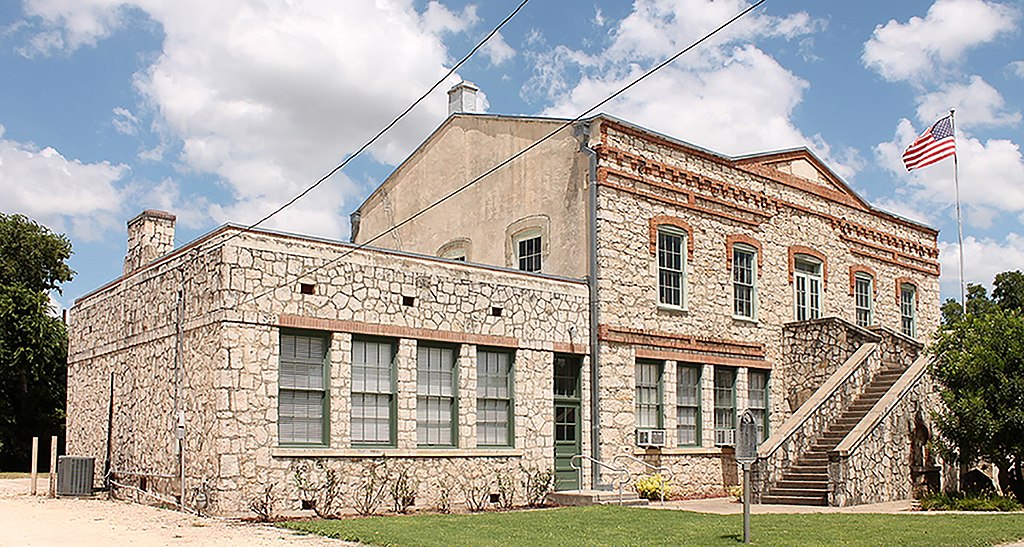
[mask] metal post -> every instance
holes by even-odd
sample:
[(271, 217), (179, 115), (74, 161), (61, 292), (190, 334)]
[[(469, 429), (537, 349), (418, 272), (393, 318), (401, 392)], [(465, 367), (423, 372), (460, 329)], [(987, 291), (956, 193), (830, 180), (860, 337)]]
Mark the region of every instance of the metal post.
[(38, 437), (32, 437), (31, 466), (31, 495), (33, 496), (37, 495), (37, 483), (38, 475), (37, 477), (38, 467)]
[(51, 498), (55, 498), (57, 454), (57, 446), (58, 436), (51, 436), (49, 483), (49, 487), (48, 496)]
[(743, 523), (743, 540), (745, 544), (750, 544), (750, 481), (749, 476), (751, 467), (750, 463), (742, 463), (743, 475), (743, 502), (744, 506)]
[(107, 498), (112, 500), (113, 489), (111, 473), (112, 465), (112, 434), (114, 401), (114, 381), (115, 375), (113, 371), (110, 374), (109, 398), (108, 407), (108, 417), (106, 447), (106, 460), (104, 464), (104, 486), (107, 491)]

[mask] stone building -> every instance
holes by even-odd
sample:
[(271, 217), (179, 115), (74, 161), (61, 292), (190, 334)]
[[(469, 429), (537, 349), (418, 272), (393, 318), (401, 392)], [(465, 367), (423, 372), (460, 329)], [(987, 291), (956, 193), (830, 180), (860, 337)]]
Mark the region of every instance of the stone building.
[[(554, 468), (559, 490), (616, 489), (622, 471), (668, 473), (682, 495), (717, 495), (740, 479), (732, 451), (738, 418), (747, 408), (755, 414), (762, 440), (753, 480), (760, 501), (843, 505), (908, 497), (916, 486), (935, 483), (936, 465), (926, 446), (934, 395), (919, 353), (939, 319), (937, 231), (870, 206), (806, 148), (729, 158), (605, 115), (581, 121), (455, 112), (353, 214), (352, 244), (228, 225), (173, 251), (173, 216), (149, 211), (131, 221), (124, 276), (79, 299), (70, 313), (68, 453), (96, 456), (143, 490), (158, 490), (209, 506), (211, 511), (242, 512), (266, 484), (278, 484), (292, 510), (300, 504), (293, 477), (298, 468), (336, 469), (350, 493), (365, 479), (368, 462), (383, 458), (417, 478), (417, 505), (431, 506), (449, 489), (456, 502), (476, 484), (489, 493), (498, 474)], [(450, 103), (462, 109), (475, 104), (473, 86), (456, 86)], [(520, 158), (494, 170), (502, 161), (539, 141)], [(180, 444), (175, 434), (179, 419), (185, 428)]]

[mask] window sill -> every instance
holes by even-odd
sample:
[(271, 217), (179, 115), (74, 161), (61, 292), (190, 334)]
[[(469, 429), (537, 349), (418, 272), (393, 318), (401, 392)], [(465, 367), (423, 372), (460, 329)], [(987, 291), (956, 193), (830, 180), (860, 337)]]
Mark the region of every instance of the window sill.
[(277, 458), (302, 457), (402, 457), (421, 458), (456, 458), (479, 457), (522, 457), (524, 453), (522, 449), (500, 448), (487, 448), (465, 449), (452, 448), (448, 449), (439, 448), (423, 449), (371, 448), (349, 448), (345, 449), (327, 448), (311, 448), (279, 447), (271, 451), (271, 456)]
[(724, 452), (721, 447), (670, 447), (646, 449), (636, 447), (633, 451), (633, 455), (641, 455), (656, 454), (672, 456), (677, 455), (720, 455)]
[(659, 303), (656, 308), (660, 311), (683, 314), (688, 313), (688, 309), (686, 307), (676, 306), (665, 304)]
[(753, 326), (758, 326), (759, 324), (758, 319), (754, 318), (734, 315), (731, 318), (735, 321), (749, 324)]

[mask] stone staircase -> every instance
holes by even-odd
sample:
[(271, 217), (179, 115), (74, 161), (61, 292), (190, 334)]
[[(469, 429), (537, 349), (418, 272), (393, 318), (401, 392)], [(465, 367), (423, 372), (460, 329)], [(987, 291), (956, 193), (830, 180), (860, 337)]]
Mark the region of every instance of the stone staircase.
[(839, 417), (824, 433), (807, 452), (800, 456), (795, 463), (786, 470), (777, 484), (771, 486), (760, 501), (764, 504), (810, 505), (825, 506), (828, 502), (828, 474), (829, 454), (863, 418), (904, 372), (901, 368), (884, 368), (878, 373), (865, 390)]
[(617, 505), (632, 506), (645, 506), (649, 504), (648, 500), (639, 498), (633, 488), (623, 490), (621, 499), (618, 491), (594, 490), (577, 490), (552, 492), (546, 495), (548, 503), (561, 506)]

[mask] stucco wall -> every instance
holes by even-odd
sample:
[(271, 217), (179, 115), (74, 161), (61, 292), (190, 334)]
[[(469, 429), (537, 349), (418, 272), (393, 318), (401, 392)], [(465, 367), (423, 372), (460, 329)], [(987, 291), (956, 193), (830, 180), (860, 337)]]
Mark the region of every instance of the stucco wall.
[[(436, 256), (440, 248), (453, 240), (466, 239), (470, 244), (469, 261), (491, 265), (517, 267), (509, 247), (511, 232), (534, 225), (545, 226), (543, 273), (579, 278), (586, 274), (586, 191), (588, 168), (587, 157), (579, 153), (580, 143), (568, 126), (551, 139), (405, 226), (373, 241), (372, 245)], [(361, 243), (369, 241), (557, 129), (564, 121), (457, 114), (447, 121), (371, 195), (359, 210), (359, 227), (354, 242)]]

